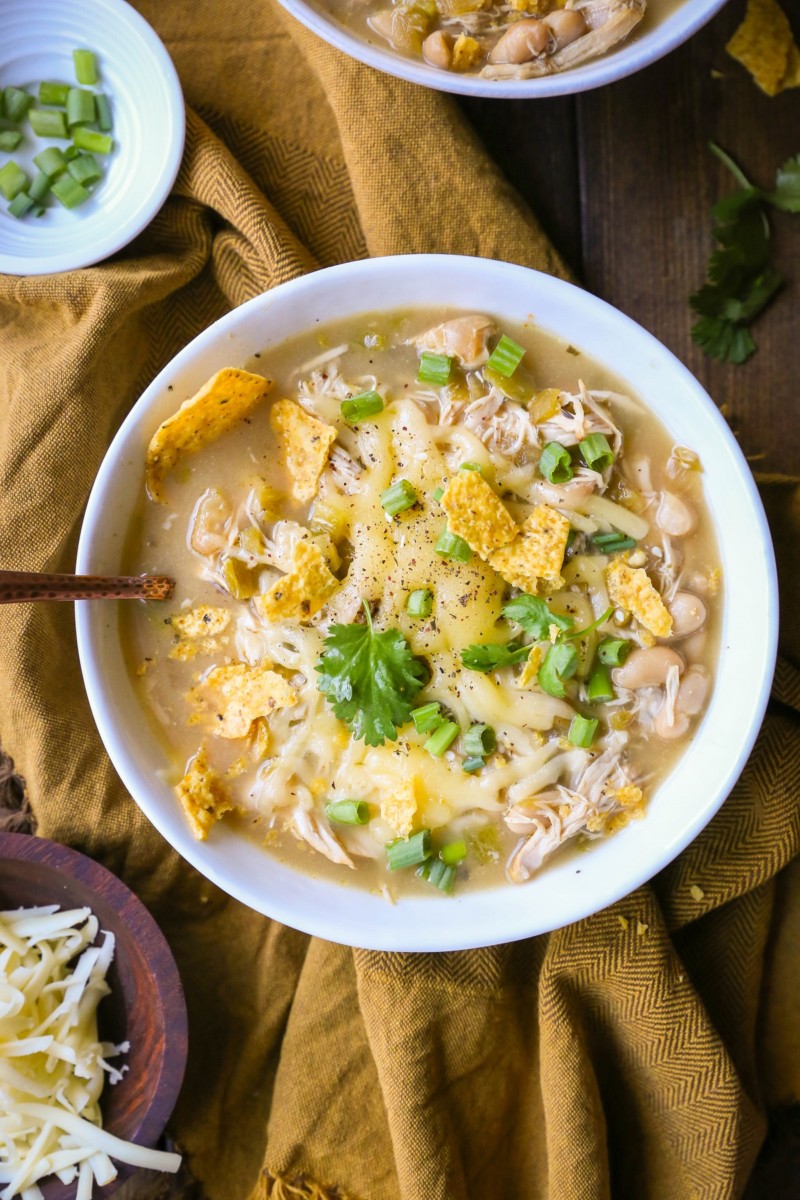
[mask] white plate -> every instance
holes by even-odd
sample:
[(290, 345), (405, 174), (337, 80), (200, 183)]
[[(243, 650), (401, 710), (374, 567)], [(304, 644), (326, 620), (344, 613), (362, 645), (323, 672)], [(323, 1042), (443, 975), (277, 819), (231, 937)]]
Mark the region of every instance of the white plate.
[[(178, 77), (168, 53), (150, 25), (124, 0), (0, 0), (0, 86), (17, 85), (35, 94), (41, 80), (75, 83), (72, 51), (77, 48), (93, 49), (98, 59), (100, 78), (94, 89), (108, 94), (113, 111), (115, 149), (109, 157), (97, 156), (104, 167), (104, 176), (91, 198), (75, 210), (66, 210), (53, 198), (44, 216), (16, 219), (8, 214), (8, 202), (0, 195), (0, 272), (21, 275), (61, 272), (100, 262), (129, 243), (152, 220), (167, 198), (181, 163), (185, 132), (184, 104)], [(15, 152), (0, 152), (0, 166), (11, 158), (32, 175), (37, 171), (31, 160), (47, 145), (66, 147), (69, 141), (36, 138), (26, 120), (21, 126), (25, 140)]]
[(258, 911), (304, 931), (349, 945), (392, 950), (452, 950), (515, 940), (574, 922), (621, 898), (657, 873), (702, 830), (727, 797), (751, 750), (766, 707), (776, 654), (777, 590), (774, 557), (763, 509), (744, 455), (716, 407), (687, 369), (651, 335), (612, 307), (573, 285), (518, 266), (473, 258), (430, 255), (367, 260), (317, 271), (245, 303), (198, 336), (160, 373), (131, 411), (104, 459), (89, 500), (79, 543), (77, 570), (82, 573), (119, 574), (124, 531), (143, 495), (145, 450), (156, 427), (220, 368), (243, 365), (258, 350), (268, 370), (269, 348), (318, 323), (391, 307), (442, 306), (485, 312), (519, 322), (532, 320), (614, 369), (653, 410), (678, 443), (696, 448), (702, 456), (705, 495), (718, 538), (723, 574), (724, 609), (720, 656), (711, 703), (682, 760), (652, 796), (645, 817), (581, 853), (557, 856), (528, 883), (457, 895), (402, 898), (394, 907), (377, 895), (294, 871), (222, 823), (204, 843), (194, 840), (173, 791), (162, 778), (168, 760), (140, 705), (123, 657), (116, 606), (109, 602), (76, 604), (78, 645), (88, 696), (102, 739), (126, 787), (159, 831), (186, 859), (221, 888)]

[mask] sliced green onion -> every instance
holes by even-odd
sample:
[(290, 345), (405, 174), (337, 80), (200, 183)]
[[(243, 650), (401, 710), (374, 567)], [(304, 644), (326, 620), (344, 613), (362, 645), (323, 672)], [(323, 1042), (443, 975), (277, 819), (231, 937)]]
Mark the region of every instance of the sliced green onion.
[(485, 365), (505, 378), (510, 378), (524, 357), (525, 349), (504, 334), (500, 339)]
[(562, 484), (568, 482), (574, 474), (570, 455), (566, 448), (557, 442), (549, 442), (545, 446), (540, 457), (538, 467), (540, 474), (550, 482), (556, 484)]
[(82, 89), (73, 87), (69, 89), (66, 106), (66, 114), (68, 126), (91, 124), (95, 122), (96, 116), (95, 98), (93, 93)]
[(452, 892), (455, 880), (455, 867), (445, 864), (441, 859), (430, 859), (418, 868), (416, 874), (429, 882), (447, 895)]
[(97, 62), (95, 54), (91, 50), (77, 49), (72, 52), (76, 79), (79, 83), (85, 85), (92, 85), (98, 82)]
[(485, 766), (485, 759), (481, 756), (474, 756), (464, 760), (462, 764), (462, 768), (464, 772), (470, 774), (475, 773)]
[(602, 663), (613, 666), (620, 666), (625, 662), (632, 647), (630, 642), (626, 639), (604, 638), (600, 642), (597, 648), (597, 655)]
[(21, 218), (33, 207), (35, 202), (26, 191), (21, 191), (15, 197), (8, 207), (9, 214), (17, 218)]
[(578, 714), (573, 719), (569, 728), (568, 737), (569, 742), (576, 746), (587, 749), (592, 745), (599, 723), (598, 719), (588, 719)]
[(60, 138), (68, 138), (68, 133), (65, 113), (60, 110), (31, 108), (28, 115), (33, 130), (39, 137)]
[(14, 130), (4, 130), (0, 132), (0, 150), (7, 152), (14, 151), (18, 146), (22, 140), (23, 135), (20, 131)]
[(485, 724), (474, 724), (467, 731), (464, 737), (464, 751), (467, 756), (485, 756), (491, 753), (495, 748), (497, 743), (496, 734), (493, 728)]
[(66, 173), (52, 183), (51, 187), (53, 193), (63, 206), (68, 209), (74, 208), (85, 202), (89, 198), (90, 192), (70, 175)]
[(611, 606), (594, 621), (588, 626), (573, 632), (563, 635), (567, 639), (579, 639), (590, 633), (609, 620), (614, 611), (613, 605)]
[(476, 472), (482, 475), (482, 468), (480, 464), (473, 462), (465, 462), (459, 465), (459, 470)]
[(366, 825), (370, 819), (369, 805), (365, 801), (347, 800), (331, 801), (325, 805), (326, 816), (335, 823), (353, 825)]
[(397, 839), (386, 845), (387, 864), (391, 871), (416, 866), (430, 857), (431, 851), (431, 835), (429, 829), (423, 829), (406, 839)]
[(100, 130), (106, 132), (110, 132), (113, 128), (113, 121), (110, 103), (107, 96), (101, 92), (95, 95), (95, 101), (97, 117), (96, 122)]
[(31, 211), (33, 216), (37, 218), (42, 217), (46, 210), (45, 206), (41, 205), (36, 205)]
[(578, 443), (580, 453), (589, 469), (602, 472), (613, 464), (614, 454), (604, 434), (594, 432)]
[(68, 162), (78, 157), (82, 152), (74, 145), (70, 145), (64, 149), (63, 153), (64, 157)]
[(442, 557), (465, 563), (469, 562), (472, 556), (472, 551), (466, 541), (459, 536), (452, 533), (445, 526), (434, 547), (435, 552)]
[(412, 591), (409, 595), (407, 603), (407, 611), (410, 616), (420, 618), (425, 618), (431, 614), (433, 603), (433, 594), (431, 590), (426, 588)]
[(444, 489), (440, 486), (433, 491), (432, 495), (433, 501), (439, 504), (444, 494)]
[(26, 190), (28, 178), (24, 171), (13, 161), (8, 161), (0, 170), (0, 191), (7, 200), (12, 201), (17, 195)]
[(429, 383), (439, 385), (447, 384), (451, 373), (452, 359), (446, 356), (432, 353), (426, 351), (421, 354), (417, 378), (418, 382)]
[(402, 479), (382, 492), (380, 498), (382, 507), (390, 516), (394, 516), (416, 504), (417, 498), (416, 491), (409, 481)]
[(602, 554), (609, 554), (619, 552), (626, 549), (634, 548), (637, 545), (634, 539), (619, 533), (610, 533), (606, 534), (596, 534), (591, 536), (591, 542)]
[(39, 169), (43, 173), (51, 180), (62, 174), (66, 170), (67, 162), (61, 149), (57, 147), (47, 147), (34, 157), (33, 162)]
[(434, 757), (441, 757), (458, 736), (460, 731), (458, 725), (451, 721), (443, 721), (424, 745), (424, 749)]
[(418, 733), (428, 733), (438, 728), (444, 721), (438, 702), (430, 702), (411, 711), (411, 717)]
[(440, 849), (440, 857), (442, 861), (449, 866), (456, 866), (463, 862), (467, 854), (467, 847), (465, 841), (459, 840), (447, 844)]
[(34, 97), (23, 90), (12, 86), (6, 86), (3, 93), (5, 116), (10, 121), (16, 123), (20, 122), (34, 103)]
[(50, 190), (52, 181), (50, 177), (42, 171), (39, 170), (27, 192), (35, 202), (40, 203)]
[(81, 126), (76, 126), (71, 132), (73, 143), (79, 149), (93, 153), (97, 153), (106, 155), (111, 153), (115, 142), (109, 135), (86, 129)]
[(548, 694), (561, 699), (565, 697), (564, 681), (574, 675), (579, 665), (579, 656), (574, 646), (568, 642), (557, 642), (550, 646), (537, 676), (539, 686)]
[(70, 85), (65, 83), (50, 81), (44, 81), (40, 83), (38, 91), (38, 104), (62, 107), (66, 106), (68, 94), (70, 90)]
[(97, 160), (90, 154), (82, 153), (77, 157), (67, 163), (67, 168), (72, 177), (80, 183), (85, 185), (93, 183), (101, 178), (102, 172)]
[(614, 694), (609, 667), (602, 662), (597, 662), (594, 666), (588, 681), (587, 690), (588, 700), (593, 703), (606, 701), (614, 699)]
[(376, 391), (368, 391), (341, 402), (341, 415), (348, 423), (355, 424), (362, 420), (379, 413), (384, 410), (384, 401)]

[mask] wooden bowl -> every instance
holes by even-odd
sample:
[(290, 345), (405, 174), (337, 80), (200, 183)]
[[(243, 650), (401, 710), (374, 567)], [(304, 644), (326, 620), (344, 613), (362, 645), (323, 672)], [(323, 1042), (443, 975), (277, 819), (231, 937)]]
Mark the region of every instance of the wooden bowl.
[[(183, 992), (177, 968), (165, 938), (144, 905), (116, 876), (83, 854), (57, 843), (25, 834), (0, 834), (0, 910), (56, 903), (64, 908), (89, 906), (98, 918), (100, 929), (112, 932), (116, 940), (115, 956), (107, 978), (112, 992), (99, 1005), (98, 1018), (101, 1039), (115, 1042), (130, 1041), (130, 1051), (119, 1060), (129, 1067), (118, 1084), (105, 1086), (101, 1100), (104, 1128), (119, 1137), (151, 1148), (157, 1142), (174, 1107), (183, 1078), (187, 1053), (187, 1018)], [(44, 1200), (73, 1200), (76, 1184), (67, 1185), (52, 1177), (41, 1184)], [(108, 1196), (135, 1168), (117, 1162), (118, 1178), (105, 1188), (95, 1188), (95, 1196)]]

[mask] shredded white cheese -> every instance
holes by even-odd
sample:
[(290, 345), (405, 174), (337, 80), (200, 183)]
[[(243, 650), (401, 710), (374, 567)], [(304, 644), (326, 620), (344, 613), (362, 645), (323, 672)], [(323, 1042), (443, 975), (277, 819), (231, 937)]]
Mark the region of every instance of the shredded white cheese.
[(112, 1084), (118, 1082), (127, 1068), (116, 1069), (107, 1060), (129, 1050), (129, 1044), (115, 1045), (99, 1041), (96, 1012), (100, 1000), (110, 991), (106, 978), (114, 953), (114, 935), (103, 930), (98, 946), (99, 923), (89, 908), (61, 911), (57, 905), (0, 912), (0, 1186), (0, 1200), (22, 1195), (27, 1200), (41, 1200), (37, 1181), (54, 1174), (65, 1184), (76, 1182), (78, 1200), (90, 1200), (94, 1184), (104, 1186), (118, 1174), (111, 1159), (155, 1170), (178, 1171), (180, 1155), (151, 1150), (122, 1140), (103, 1130), (99, 1100), (106, 1076)]

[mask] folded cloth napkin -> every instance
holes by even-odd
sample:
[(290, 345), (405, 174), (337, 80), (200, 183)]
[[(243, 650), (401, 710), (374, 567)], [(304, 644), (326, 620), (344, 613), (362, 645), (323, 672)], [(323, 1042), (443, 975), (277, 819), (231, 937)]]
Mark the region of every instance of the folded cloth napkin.
[[(764, 1134), (763, 1100), (796, 1097), (798, 1016), (783, 1010), (790, 977), (769, 955), (797, 938), (798, 874), (785, 870), (800, 840), (794, 789), (800, 758), (800, 675), (783, 659), (766, 725), (742, 779), (709, 828), (658, 879), (602, 913), (547, 937), (473, 952), (418, 956), (355, 951), (311, 939), (242, 908), (177, 858), (122, 789), (102, 749), (84, 696), (69, 607), (33, 605), (0, 609), (0, 736), (25, 777), (40, 834), (77, 846), (123, 876), (154, 912), (175, 951), (187, 994), (191, 1030), (188, 1074), (171, 1126), (209, 1200), (286, 1197), (428, 1200), (641, 1197), (727, 1197), (739, 1194)], [(184, 165), (174, 193), (149, 229), (112, 262), (52, 278), (0, 278), (0, 550), (4, 567), (71, 571), (82, 509), (109, 439), (146, 384), (187, 341), (233, 305), (314, 267), (372, 254), (439, 250), (493, 256), (563, 275), (564, 269), (534, 220), (463, 124), (452, 101), (367, 70), (325, 46), (274, 8), (198, 1), (190, 7), (140, 0), (140, 7), (170, 45), (191, 103)], [(800, 528), (800, 503), (792, 484), (778, 481), (769, 493), (786, 543)]]

